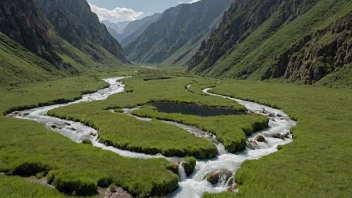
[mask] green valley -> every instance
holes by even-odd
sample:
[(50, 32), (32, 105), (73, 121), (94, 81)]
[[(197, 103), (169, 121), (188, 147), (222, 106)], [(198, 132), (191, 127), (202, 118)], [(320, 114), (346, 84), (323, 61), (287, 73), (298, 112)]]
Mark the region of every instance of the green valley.
[(102, 197), (106, 198), (159, 197), (185, 198), (262, 197), (352, 197), (352, 140), (351, 136), (352, 104), (352, 0), (222, 0), (176, 1), (153, 0), (147, 3), (136, 0), (121, 1), (71, 0), (1, 0), (0, 8), (0, 198), (35, 197)]

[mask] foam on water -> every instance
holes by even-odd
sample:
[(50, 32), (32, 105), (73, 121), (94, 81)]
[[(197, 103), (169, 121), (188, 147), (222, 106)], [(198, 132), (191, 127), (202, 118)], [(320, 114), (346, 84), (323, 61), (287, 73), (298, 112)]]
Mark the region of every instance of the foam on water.
[[(236, 154), (222, 153), (216, 158), (209, 160), (197, 161), (195, 172), (192, 177), (184, 181), (179, 182), (180, 189), (169, 195), (170, 197), (189, 198), (194, 198), (201, 197), (206, 192), (217, 193), (227, 191), (229, 185), (223, 181), (220, 184), (213, 186), (206, 180), (206, 176), (211, 172), (215, 170), (227, 169), (231, 171), (235, 174), (245, 160), (255, 160), (272, 153), (277, 152), (277, 145), (284, 145), (292, 142), (292, 136), (286, 139), (281, 139), (266, 137), (264, 142), (257, 142), (257, 147), (253, 148), (248, 148), (244, 151)], [(273, 134), (278, 133), (282, 134), (285, 133), (290, 132), (290, 128), (296, 125), (295, 121), (291, 120), (287, 114), (280, 110), (255, 103), (215, 94), (209, 93), (210, 88), (202, 90), (203, 92), (213, 96), (221, 97), (235, 101), (245, 106), (250, 111), (268, 116), (270, 115), (269, 127), (252, 135), (248, 139), (248, 141), (254, 140), (257, 135)]]

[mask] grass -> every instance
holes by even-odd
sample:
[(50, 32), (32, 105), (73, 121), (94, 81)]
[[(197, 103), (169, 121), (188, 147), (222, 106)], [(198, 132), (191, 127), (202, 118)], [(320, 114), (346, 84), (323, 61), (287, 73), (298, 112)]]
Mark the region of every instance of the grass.
[(293, 129), (294, 141), (276, 153), (258, 160), (246, 161), (236, 173), (235, 179), (240, 185), (239, 194), (227, 193), (216, 195), (208, 194), (203, 197), (350, 197), (352, 193), (350, 186), (352, 182), (352, 175), (351, 166), (352, 150), (350, 122), (352, 118), (351, 107), (352, 90), (348, 89), (334, 89), (321, 87), (303, 86), (287, 84), (227, 80), (223, 82), (220, 86), (212, 90), (212, 92), (255, 101), (260, 103), (280, 107), (292, 117), (298, 119), (298, 125)]
[(0, 33), (0, 85), (6, 85), (23, 81), (39, 81), (48, 80), (55, 76), (60, 77), (64, 77), (66, 74), (57, 70), (55, 67), (43, 59), (37, 56), (29, 51), (18, 43), (14, 41), (2, 33)]
[(136, 115), (142, 117), (148, 117), (165, 120), (173, 121), (189, 125), (195, 126), (203, 130), (211, 133), (217, 136), (217, 138), (225, 147), (228, 151), (234, 153), (245, 149), (246, 145), (246, 135), (249, 135), (264, 128), (268, 127), (268, 118), (264, 116), (255, 114), (241, 115), (211, 116), (213, 117), (203, 117), (192, 115), (186, 115), (178, 113), (166, 113), (158, 112), (154, 106), (143, 106), (142, 108), (132, 113)]
[[(0, 115), (0, 171), (12, 175), (24, 176), (37, 175), (45, 176), (59, 191), (69, 195), (92, 195), (96, 194), (97, 187), (107, 187), (113, 183), (121, 186), (132, 194), (140, 196), (155, 195), (164, 195), (174, 190), (177, 186), (178, 176), (172, 172), (174, 166), (164, 159), (154, 159), (146, 160), (125, 158), (111, 152), (102, 150), (85, 144), (78, 144), (59, 134), (46, 129), (43, 125), (36, 122), (5, 117)], [(123, 71), (115, 73), (69, 78), (39, 83), (17, 84), (10, 86), (1, 86), (0, 111), (5, 112), (11, 109), (20, 109), (33, 107), (60, 101), (69, 101), (79, 98), (82, 93), (89, 92), (105, 87), (106, 83), (98, 79), (114, 74), (122, 73), (127, 74), (131, 71)], [(64, 195), (38, 184), (31, 184), (18, 177), (8, 176), (1, 176), (0, 185), (0, 194), (6, 197), (22, 197), (25, 191), (27, 196), (39, 197), (63, 197)]]
[(198, 78), (178, 77), (173, 77), (170, 79), (145, 80), (146, 75), (140, 73), (140, 77), (124, 79), (126, 86), (126, 92), (121, 94), (114, 95), (103, 101), (98, 101), (76, 104), (52, 110), (48, 114), (58, 117), (82, 122), (99, 130), (99, 139), (104, 143), (128, 150), (153, 154), (161, 153), (167, 156), (186, 156), (190, 155), (201, 159), (214, 157), (216, 153), (216, 149), (214, 145), (206, 140), (196, 137), (184, 130), (155, 120), (151, 122), (141, 121), (126, 115), (118, 114), (106, 111), (110, 109), (118, 109), (126, 107), (133, 107), (146, 104), (151, 102), (164, 101), (179, 103), (186, 103), (195, 104), (200, 106), (219, 107), (227, 107), (237, 111), (245, 111), (244, 107), (232, 101), (212, 96), (206, 96), (200, 93), (190, 92), (185, 90), (186, 85), (192, 83), (204, 83), (210, 80)]
[[(328, 26), (337, 20), (351, 12), (352, 2), (350, 1), (311, 0), (302, 2), (302, 14), (298, 15), (293, 21), (289, 22), (283, 20), (286, 13), (290, 8), (284, 8), (292, 2), (284, 2), (271, 17), (258, 27), (244, 40), (237, 45), (233, 45), (233, 50), (221, 58), (210, 68), (204, 71), (205, 66), (200, 65), (192, 70), (207, 75), (234, 78), (244, 78), (252, 80), (258, 80), (271, 78), (273, 76), (267, 76), (266, 73), (269, 69), (277, 66), (278, 62), (277, 58), (297, 44), (306, 36), (311, 35), (314, 37), (315, 32)], [(327, 35), (323, 39), (323, 43), (331, 42), (332, 36)], [(304, 82), (304, 76), (300, 78), (286, 79), (290, 81), (299, 81)], [(221, 35), (214, 35), (212, 40), (221, 40)], [(225, 33), (227, 23), (220, 28), (225, 30), (219, 32)], [(234, 13), (234, 18), (238, 13)], [(310, 51), (313, 53), (315, 49)], [(305, 48), (305, 50), (310, 50)], [(304, 75), (309, 75), (305, 73)]]
[(99, 130), (99, 139), (104, 144), (127, 150), (154, 155), (159, 153), (169, 157), (178, 156), (176, 157), (194, 156), (200, 159), (205, 159), (214, 157), (217, 152), (215, 145), (204, 139), (195, 137), (188, 132), (175, 126), (163, 123), (156, 120), (150, 121), (141, 121), (124, 114), (118, 114), (102, 110), (103, 111), (94, 111), (94, 115), (86, 115), (76, 108), (77, 114), (71, 114), (71, 112), (64, 115), (62, 111), (66, 112), (64, 108), (56, 110), (54, 109), (50, 115), (67, 119), (73, 119), (80, 114), (83, 116), (78, 120)]
[[(60, 50), (59, 51), (62, 62), (60, 65), (55, 66), (30, 51), (4, 34), (0, 32), (0, 85), (9, 85), (19, 83), (42, 82), (65, 77), (69, 77), (81, 75), (87, 75), (98, 72), (103, 73), (110, 70), (118, 70), (125, 66), (118, 59), (101, 47), (90, 43), (84, 48), (91, 53), (97, 56), (94, 57), (85, 52), (79, 50), (59, 37), (54, 31), (50, 30), (50, 36)], [(94, 59), (99, 57), (99, 60)]]
[(42, 198), (60, 198), (67, 197), (54, 189), (50, 189), (50, 188), (33, 183), (30, 183), (24, 180), (23, 178), (14, 176), (9, 177), (9, 176), (0, 175), (0, 191), (1, 193), (0, 197), (5, 198), (31, 197)]

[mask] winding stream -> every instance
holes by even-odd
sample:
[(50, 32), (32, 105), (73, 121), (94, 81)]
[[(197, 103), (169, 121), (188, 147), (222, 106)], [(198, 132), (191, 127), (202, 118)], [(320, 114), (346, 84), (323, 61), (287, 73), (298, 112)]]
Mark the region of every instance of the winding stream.
[[(279, 110), (255, 103), (215, 94), (209, 93), (210, 87), (202, 91), (213, 96), (221, 97), (235, 101), (245, 106), (249, 111), (265, 115), (270, 118), (269, 127), (248, 137), (247, 146), (246, 150), (242, 152), (234, 154), (228, 153), (220, 142), (218, 142), (215, 136), (211, 136), (206, 132), (194, 127), (175, 122), (165, 121), (160, 120), (165, 123), (174, 125), (184, 129), (197, 136), (212, 141), (218, 147), (218, 155), (216, 158), (207, 160), (198, 160), (193, 174), (187, 179), (180, 165), (179, 169), (182, 174), (180, 176), (179, 189), (169, 195), (169, 197), (191, 198), (200, 197), (205, 192), (218, 193), (228, 190), (228, 181), (222, 182), (214, 186), (206, 180), (206, 176), (211, 172), (216, 170), (225, 169), (232, 171), (234, 173), (239, 169), (241, 164), (246, 160), (254, 160), (273, 153), (277, 151), (277, 146), (287, 144), (293, 140), (291, 134), (285, 139), (281, 139), (270, 137), (274, 134), (289, 134), (290, 128), (296, 125), (296, 122), (290, 119), (287, 114)], [(94, 93), (83, 95), (82, 99), (65, 104), (46, 106), (22, 111), (12, 112), (7, 116), (23, 119), (34, 120), (43, 124), (48, 128), (65, 136), (80, 144), (84, 139), (88, 139), (92, 140), (93, 146), (114, 152), (122, 156), (134, 158), (165, 158), (170, 161), (175, 162), (180, 162), (181, 158), (167, 158), (161, 155), (149, 155), (127, 151), (105, 145), (99, 142), (97, 137), (98, 131), (81, 123), (61, 119), (53, 117), (47, 116), (47, 112), (53, 109), (77, 103), (94, 101), (99, 100), (104, 100), (113, 94), (124, 92), (124, 85), (117, 81), (126, 77), (106, 78), (104, 81), (110, 84), (110, 88), (101, 89)], [(151, 119), (134, 116), (130, 113), (140, 107), (129, 109), (123, 109), (124, 113), (141, 120), (150, 121)], [(265, 142), (259, 142), (255, 140), (258, 135), (265, 136)], [(186, 89), (192, 85), (186, 85)]]
[[(217, 170), (226, 169), (231, 171), (235, 174), (245, 160), (255, 160), (275, 152), (278, 150), (277, 145), (284, 145), (292, 142), (292, 135), (285, 139), (281, 139), (269, 137), (274, 134), (285, 134), (290, 133), (291, 127), (295, 126), (296, 122), (290, 119), (287, 114), (280, 110), (255, 103), (216, 94), (208, 93), (211, 88), (203, 89), (203, 92), (210, 95), (229, 99), (239, 103), (246, 107), (248, 111), (264, 115), (269, 117), (269, 127), (248, 137), (246, 150), (242, 152), (234, 154), (229, 153), (221, 154), (214, 159), (197, 161), (197, 164), (193, 175), (189, 178), (179, 183), (180, 188), (169, 196), (182, 198), (187, 197), (200, 197), (205, 192), (218, 193), (223, 192), (228, 190), (228, 181), (220, 183), (215, 186), (211, 185), (205, 178), (211, 172)], [(266, 141), (264, 142), (257, 142), (255, 140), (258, 135), (264, 136)]]

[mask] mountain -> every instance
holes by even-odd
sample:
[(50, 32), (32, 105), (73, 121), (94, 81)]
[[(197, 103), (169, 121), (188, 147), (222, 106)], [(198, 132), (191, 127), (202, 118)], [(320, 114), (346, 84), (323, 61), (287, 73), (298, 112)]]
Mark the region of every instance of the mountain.
[(161, 15), (160, 13), (156, 13), (156, 14), (142, 18), (142, 19), (130, 22), (125, 28), (122, 34), (123, 34), (123, 39), (121, 43), (122, 46), (124, 47), (136, 39), (146, 30), (148, 26), (157, 20)]
[(117, 33), (122, 34), (123, 34), (124, 30), (128, 25), (130, 22), (131, 21), (126, 21), (115, 23), (113, 23), (107, 20), (104, 20), (100, 22), (106, 25), (106, 27), (108, 27), (114, 29)]
[(100, 60), (99, 51), (94, 49), (95, 45), (99, 45), (112, 54), (117, 58), (124, 63), (128, 63), (123, 50), (119, 43), (110, 35), (105, 26), (99, 22), (97, 15), (92, 12), (88, 3), (84, 0), (34, 0), (37, 6), (54, 27), (61, 37), (79, 49), (94, 56), (98, 60)]
[(190, 62), (189, 70), (195, 73), (212, 76), (237, 78), (242, 79), (261, 80), (281, 78), (286, 81), (310, 84), (318, 83), (328, 84), (352, 74), (351, 66), (352, 56), (352, 37), (351, 33), (352, 27), (352, 1), (326, 0), (258, 0), (251, 1), (241, 0), (236, 0), (225, 14), (219, 27), (199, 49)]
[(228, 7), (232, 0), (203, 0), (196, 3), (190, 4), (182, 4), (166, 10), (158, 20), (150, 25), (138, 38), (127, 46), (125, 48), (126, 53), (132, 61), (144, 63), (157, 63), (180, 64), (184, 64), (189, 60), (199, 47), (204, 39), (205, 40), (216, 27), (221, 17)]
[(109, 27), (107, 27), (107, 29), (111, 36), (115, 38), (117, 41), (121, 42), (121, 41), (123, 37), (124, 36), (115, 31), (116, 30)]
[(58, 47), (54, 44), (54, 40), (51, 38), (48, 24), (46, 23), (45, 19), (36, 7), (33, 1), (21, 0), (14, 1), (10, 0), (3, 0), (0, 4), (0, 83), (3, 84), (11, 83), (12, 81), (16, 81), (21, 78), (35, 77), (35, 81), (46, 77), (46, 74), (51, 72), (60, 75), (58, 69), (62, 68), (62, 61), (60, 56)]
[[(110, 39), (102, 40), (98, 39), (102, 37), (95, 37), (91, 35), (91, 41), (84, 37), (75, 40), (74, 34), (78, 33), (74, 28), (69, 32), (65, 33), (66, 40), (58, 33), (56, 28), (45, 17), (36, 6), (33, 0), (2, 0), (0, 4), (0, 84), (5, 85), (14, 84), (18, 82), (26, 82), (47, 80), (53, 78), (77, 75), (94, 71), (102, 70), (106, 67), (114, 67), (128, 63), (124, 55), (119, 52), (109, 53), (107, 49), (113, 49), (122, 50), (119, 45), (107, 32), (105, 26), (99, 26), (101, 34), (107, 34), (114, 41), (109, 42)], [(61, 24), (69, 24), (67, 21), (60, 19)], [(53, 12), (53, 15), (59, 16), (59, 12)], [(73, 13), (68, 16), (75, 20)], [(106, 41), (99, 46), (99, 41)], [(78, 27), (84, 29), (89, 27), (83, 26)], [(106, 50), (103, 46), (109, 46)], [(96, 22), (91, 18), (92, 23)]]

